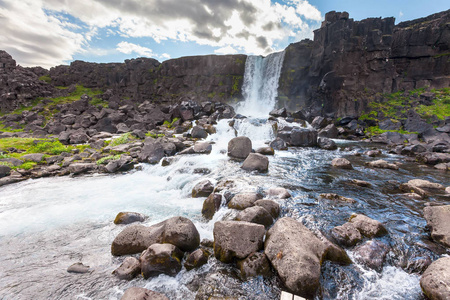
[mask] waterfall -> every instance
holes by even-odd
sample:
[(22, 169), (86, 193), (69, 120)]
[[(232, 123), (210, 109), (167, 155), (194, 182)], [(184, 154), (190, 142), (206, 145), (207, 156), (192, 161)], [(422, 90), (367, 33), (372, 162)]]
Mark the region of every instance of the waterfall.
[(278, 94), (278, 84), (285, 53), (284, 51), (276, 53), (272, 53), (266, 57), (258, 56), (248, 56), (246, 61), (243, 86), (242, 89), (244, 100), (236, 108), (237, 112), (243, 115), (254, 117), (266, 117), (273, 108), (274, 110), (276, 98)]

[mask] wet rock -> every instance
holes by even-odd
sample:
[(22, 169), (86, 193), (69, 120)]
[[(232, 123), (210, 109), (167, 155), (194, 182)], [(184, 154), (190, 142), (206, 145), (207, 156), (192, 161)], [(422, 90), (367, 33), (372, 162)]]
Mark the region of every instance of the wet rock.
[(350, 182), (355, 185), (362, 187), (371, 187), (372, 185), (372, 184), (366, 181), (354, 179), (353, 178)]
[(298, 129), (294, 129), (291, 131), (290, 138), (290, 143), (292, 146), (303, 147), (312, 147), (317, 146), (317, 142), (318, 134), (316, 130), (302, 128)]
[(355, 245), (362, 240), (362, 237), (360, 233), (352, 223), (348, 222), (340, 226), (334, 227), (331, 232), (333, 237), (337, 242), (340, 245), (347, 247), (351, 247)]
[(401, 184), (399, 187), (400, 190), (406, 193), (415, 193), (421, 196), (421, 197), (425, 197), (433, 194), (440, 193), (444, 192), (444, 186), (440, 184), (436, 183), (433, 183), (429, 181), (420, 179), (415, 179), (411, 180), (406, 183)]
[(402, 194), (402, 196), (412, 199), (418, 200), (422, 200), (424, 197), (420, 195), (413, 192), (414, 193), (406, 193)]
[(280, 199), (286, 199), (291, 197), (291, 195), (287, 190), (287, 189), (280, 187), (273, 187), (275, 188), (270, 188), (267, 193), (268, 193), (268, 196), (273, 197)]
[(450, 163), (439, 163), (441, 164), (437, 164), (433, 167), (436, 169), (444, 171), (449, 171), (450, 169)]
[(34, 153), (32, 154), (28, 154), (21, 157), (22, 160), (26, 161), (30, 161), (38, 163), (42, 161), (44, 157), (44, 154), (38, 153)]
[(282, 139), (278, 137), (276, 139), (271, 142), (270, 142), (269, 146), (274, 149), (277, 150), (287, 150), (288, 148), (286, 142)]
[(197, 291), (195, 298), (197, 300), (230, 299), (228, 300), (246, 299), (250, 299), (250, 297), (254, 297), (254, 294), (250, 295), (242, 289), (242, 281), (238, 276), (235, 271), (229, 270), (222, 270), (218, 271), (214, 271), (207, 273), (205, 277), (195, 282), (190, 290)]
[(232, 262), (235, 259), (244, 259), (252, 253), (261, 250), (263, 247), (263, 239), (265, 232), (264, 226), (252, 223), (239, 221), (219, 221), (214, 224), (214, 253), (216, 258), (223, 262), (228, 263)]
[(275, 117), (280, 117), (285, 118), (287, 117), (287, 113), (286, 108), (282, 108), (278, 109), (275, 109), (270, 112), (269, 115)]
[(128, 224), (136, 222), (141, 222), (145, 221), (148, 217), (145, 215), (135, 212), (121, 212), (119, 213), (118, 213), (114, 221), (114, 224)]
[(250, 153), (244, 161), (241, 167), (243, 169), (247, 171), (256, 171), (264, 173), (268, 171), (269, 161), (267, 157), (261, 154), (255, 153)]
[(433, 240), (444, 245), (445, 246), (450, 248), (450, 205), (445, 205), (441, 206), (428, 206), (424, 208), (424, 216), (427, 222), (427, 227), (429, 227), (431, 232), (431, 236)]
[(206, 219), (211, 220), (213, 217), (216, 211), (218, 211), (220, 208), (222, 200), (222, 195), (214, 193), (211, 193), (205, 201), (204, 201), (202, 210), (202, 214)]
[(204, 249), (200, 248), (189, 254), (184, 264), (185, 267), (188, 271), (194, 269), (194, 268), (198, 268), (207, 263), (209, 255), (209, 253)]
[(164, 148), (161, 142), (158, 141), (152, 138), (147, 138), (144, 143), (144, 145), (138, 157), (139, 161), (142, 162), (147, 162), (151, 164), (155, 164), (159, 162), (165, 155)]
[(76, 175), (84, 173), (89, 172), (96, 169), (96, 167), (97, 167), (95, 163), (73, 163), (72, 165), (71, 163), (68, 169), (70, 173)]
[(122, 300), (170, 300), (166, 296), (160, 293), (149, 290), (144, 288), (136, 287), (132, 287), (128, 289), (127, 289), (121, 299)]
[(175, 246), (167, 243), (163, 244), (155, 243), (148, 247), (148, 249), (143, 252), (139, 259), (141, 266), (141, 272), (144, 278), (146, 279), (150, 277), (157, 276), (161, 274), (165, 274), (170, 276), (174, 276), (180, 271), (182, 266), (181, 261), (183, 257), (183, 252)]
[(195, 153), (200, 154), (210, 154), (212, 150), (212, 146), (210, 143), (206, 142), (196, 142), (194, 145), (193, 150)]
[(127, 155), (123, 155), (117, 160), (113, 160), (109, 161), (105, 168), (106, 168), (107, 172), (111, 173), (120, 172), (126, 172), (133, 169), (134, 167), (134, 163), (132, 157)]
[(276, 202), (272, 200), (262, 199), (261, 200), (257, 200), (254, 204), (256, 206), (260, 206), (262, 207), (270, 213), (273, 218), (278, 218), (278, 217), (280, 214), (280, 205)]
[(264, 276), (270, 276), (272, 272), (269, 261), (264, 253), (260, 252), (250, 254), (246, 259), (238, 261), (238, 268), (240, 269), (241, 275), (244, 279), (261, 275)]
[(255, 193), (241, 193), (237, 194), (232, 198), (228, 204), (228, 207), (231, 208), (240, 210), (244, 210), (246, 208), (254, 206), (256, 201), (262, 198), (261, 194)]
[(398, 165), (389, 163), (387, 161), (383, 160), (375, 160), (377, 161), (367, 162), (366, 165), (373, 168), (377, 168), (388, 169), (397, 170), (399, 169)]
[(193, 223), (189, 219), (182, 217), (174, 217), (148, 227), (141, 225), (132, 225), (125, 227), (123, 231), (118, 234), (112, 243), (111, 248), (111, 254), (117, 256), (122, 255), (139, 253), (146, 249), (151, 245), (157, 243), (170, 243), (176, 246), (183, 251), (191, 251), (197, 248), (200, 242), (199, 234)]
[(316, 116), (311, 123), (311, 126), (317, 129), (324, 128), (327, 124), (328, 123), (326, 119), (327, 118), (325, 118), (321, 116)]
[(321, 137), (332, 139), (333, 138), (337, 138), (338, 136), (338, 131), (335, 125), (334, 124), (330, 124), (318, 132), (318, 136)]
[(240, 212), (239, 213), (236, 218), (237, 221), (243, 221), (264, 225), (266, 228), (273, 224), (273, 219), (270, 213), (264, 208), (260, 206), (255, 206), (244, 209)]
[(78, 273), (83, 274), (81, 273), (86, 273), (90, 272), (90, 268), (89, 266), (85, 266), (83, 263), (79, 262), (77, 263), (75, 263), (68, 267), (67, 272), (72, 273)]
[(115, 276), (122, 280), (131, 280), (141, 273), (141, 269), (139, 260), (133, 257), (127, 257), (119, 267), (112, 272)]
[(345, 169), (353, 169), (352, 165), (349, 160), (348, 160), (344, 158), (334, 158), (331, 163), (333, 167), (335, 167)]
[(214, 241), (209, 239), (203, 239), (201, 242), (201, 246), (208, 248), (213, 248), (214, 244)]
[(0, 165), (0, 178), (2, 178), (10, 175), (11, 173), (11, 168), (8, 166), (4, 165)]
[(324, 260), (328, 260), (341, 265), (348, 265), (352, 263), (352, 262), (346, 251), (323, 236), (319, 236), (320, 240), (321, 239), (325, 246), (326, 250), (326, 252), (323, 258)]
[(255, 152), (259, 154), (266, 155), (274, 155), (275, 153), (273, 148), (271, 147), (262, 147), (255, 150)]
[(75, 132), (69, 136), (69, 143), (72, 144), (83, 144), (89, 141), (90, 138), (89, 137), (86, 133), (82, 132)]
[(369, 238), (382, 236), (388, 233), (385, 227), (378, 221), (372, 219), (364, 215), (360, 214), (354, 214), (350, 217), (349, 222), (352, 223), (355, 228), (359, 230), (361, 234)]
[(337, 201), (350, 203), (354, 203), (356, 202), (353, 198), (349, 198), (335, 194), (336, 193), (323, 193), (325, 194), (320, 194), (320, 197), (323, 198), (334, 201)]
[(288, 290), (295, 294), (303, 297), (312, 298), (319, 286), (321, 271), (321, 263), (326, 250), (325, 244), (303, 225), (291, 218), (280, 218), (267, 233), (264, 252), (275, 269)]
[(195, 185), (193, 189), (191, 194), (193, 198), (200, 197), (207, 197), (214, 191), (214, 187), (210, 180), (203, 180)]
[(228, 156), (239, 159), (245, 159), (251, 153), (252, 149), (252, 143), (250, 139), (247, 137), (242, 136), (231, 139), (228, 144)]
[(332, 140), (328, 138), (323, 137), (319, 137), (318, 140), (318, 145), (321, 149), (330, 150), (336, 150), (337, 148), (337, 147), (336, 143)]
[(8, 158), (0, 159), (0, 162), (4, 162), (12, 165), (16, 167), (21, 165), (22, 163), (23, 165), (23, 161), (19, 159), (10, 157), (11, 158)]
[(384, 243), (377, 240), (370, 240), (359, 246), (354, 249), (355, 259), (359, 262), (364, 264), (370, 268), (380, 272), (382, 271), (384, 262), (389, 249), (388, 245), (384, 244)]
[(208, 133), (202, 127), (198, 126), (194, 126), (192, 129), (191, 134), (192, 138), (203, 139), (207, 137), (208, 135)]
[(450, 282), (450, 257), (442, 257), (431, 264), (426, 270), (422, 276), (420, 280), (420, 284), (423, 292), (428, 298), (432, 300), (443, 299), (450, 299), (450, 288), (449, 290)]

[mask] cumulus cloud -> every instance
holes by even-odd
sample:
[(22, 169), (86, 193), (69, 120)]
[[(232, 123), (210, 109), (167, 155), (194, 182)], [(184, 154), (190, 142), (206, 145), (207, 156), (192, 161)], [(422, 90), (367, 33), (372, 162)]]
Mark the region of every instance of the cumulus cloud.
[[(229, 0), (225, 1), (209, 0), (92, 0), (63, 1), (57, 0), (0, 0), (2, 20), (6, 16), (8, 27), (0, 29), (3, 36), (8, 38), (13, 32), (11, 28), (17, 27), (21, 29), (22, 46), (14, 46), (17, 50), (25, 44), (27, 27), (40, 28), (33, 33), (34, 37), (29, 44), (41, 44), (41, 48), (54, 48), (43, 51), (50, 58), (49, 53), (57, 50), (58, 54), (46, 62), (47, 66), (71, 59), (73, 54), (81, 51), (99, 33), (98, 29), (108, 32), (105, 37), (118, 36), (137, 39), (142, 38), (152, 42), (175, 41), (192, 42), (217, 48), (216, 53), (229, 53), (266, 54), (278, 50), (277, 46), (296, 36), (311, 36), (312, 30), (311, 24), (318, 23), (322, 18), (320, 11), (306, 0), (286, 0), (283, 4), (270, 0)], [(126, 41), (116, 48), (123, 53), (131, 51), (141, 55), (159, 56), (149, 49)], [(39, 37), (45, 40), (49, 35), (53, 39), (52, 43), (45, 45)], [(58, 14), (69, 15), (70, 19), (54, 16)], [(9, 45), (18, 45), (16, 40)], [(28, 55), (29, 60), (37, 61)], [(166, 58), (164, 54), (159, 57)]]
[(135, 53), (141, 56), (151, 57), (154, 56), (153, 51), (150, 49), (136, 44), (123, 41), (118, 44), (116, 50), (117, 50), (122, 53), (129, 54)]
[(238, 53), (238, 51), (232, 47), (230, 46), (225, 46), (227, 47), (223, 47), (215, 50), (214, 52), (217, 54), (234, 54)]

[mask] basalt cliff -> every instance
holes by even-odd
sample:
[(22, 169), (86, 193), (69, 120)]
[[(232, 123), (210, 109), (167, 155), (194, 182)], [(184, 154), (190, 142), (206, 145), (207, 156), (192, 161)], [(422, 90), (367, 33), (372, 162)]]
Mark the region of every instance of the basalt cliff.
[[(400, 91), (407, 91), (423, 87), (441, 88), (450, 86), (450, 10), (423, 18), (394, 25), (395, 18), (370, 18), (355, 22), (346, 12), (328, 12), (321, 27), (314, 32), (314, 40), (305, 40), (289, 45), (285, 50), (285, 58), (279, 82), (278, 106), (294, 110), (303, 109), (313, 116), (320, 115), (329, 117), (358, 116), (366, 109), (368, 104), (385, 94)], [(127, 59), (124, 63), (111, 63), (103, 64), (74, 61), (68, 66), (57, 66), (48, 71), (41, 68), (24, 68), (18, 65), (8, 53), (0, 51), (0, 112), (7, 112), (29, 104), (37, 98), (54, 97), (62, 93), (57, 87), (67, 87), (77, 84), (110, 92), (121, 99), (138, 103), (145, 101), (167, 104), (179, 103), (186, 100), (192, 100), (200, 103), (205, 101), (233, 103), (242, 99), (242, 87), (246, 55), (216, 55), (185, 57), (169, 60), (162, 63), (150, 58)]]

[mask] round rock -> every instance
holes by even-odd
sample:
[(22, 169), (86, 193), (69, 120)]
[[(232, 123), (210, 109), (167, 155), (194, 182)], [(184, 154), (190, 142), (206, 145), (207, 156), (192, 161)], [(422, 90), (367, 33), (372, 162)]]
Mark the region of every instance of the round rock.
[(240, 221), (244, 221), (264, 225), (266, 228), (273, 224), (273, 219), (270, 213), (264, 208), (260, 206), (254, 206), (252, 207), (246, 208), (246, 209), (242, 211), (237, 215), (236, 220)]
[(333, 167), (335, 167), (345, 169), (353, 169), (352, 165), (349, 160), (348, 160), (344, 158), (334, 158), (331, 163)]
[(231, 139), (228, 144), (228, 156), (239, 159), (245, 159), (251, 153), (252, 149), (252, 143), (250, 139), (247, 137), (242, 136)]
[(170, 300), (166, 296), (160, 293), (150, 290), (143, 288), (137, 287), (134, 287), (127, 289), (124, 294), (121, 298), (121, 300), (146, 300), (150, 299), (155, 300)]
[(243, 163), (241, 167), (243, 170), (250, 171), (256, 171), (264, 173), (268, 171), (269, 161), (269, 159), (264, 155), (256, 153), (250, 153), (247, 157)]
[(113, 271), (113, 274), (120, 279), (125, 280), (131, 280), (141, 273), (140, 263), (139, 260), (133, 257), (127, 257), (123, 262), (117, 269)]
[(144, 215), (136, 212), (119, 212), (114, 221), (114, 224), (128, 224), (136, 222), (142, 222), (146, 220), (147, 218), (148, 217)]
[(181, 261), (183, 257), (183, 252), (175, 246), (171, 244), (153, 244), (146, 250), (142, 254), (139, 260), (141, 265), (141, 271), (144, 278), (146, 279), (153, 276), (157, 276), (161, 274), (165, 274), (171, 276), (175, 276), (181, 269)]
[(430, 265), (423, 274), (420, 280), (420, 284), (422, 289), (424, 293), (428, 298), (432, 300), (443, 299), (450, 299), (450, 257), (444, 257), (437, 260)]

